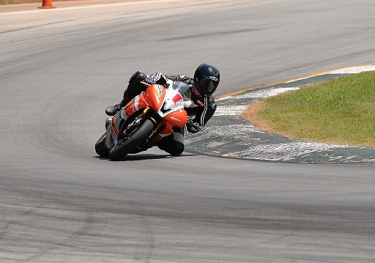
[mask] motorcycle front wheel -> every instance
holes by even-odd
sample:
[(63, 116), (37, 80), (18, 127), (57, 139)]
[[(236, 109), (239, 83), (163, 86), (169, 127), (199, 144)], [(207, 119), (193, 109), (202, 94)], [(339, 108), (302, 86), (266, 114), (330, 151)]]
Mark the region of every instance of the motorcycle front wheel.
[(151, 120), (147, 119), (145, 119), (143, 123), (139, 125), (139, 126), (130, 136), (127, 140), (121, 143), (114, 146), (109, 153), (109, 157), (112, 161), (116, 161), (120, 160), (133, 150), (136, 147), (145, 141), (149, 135), (150, 135), (154, 128), (154, 124)]
[(98, 155), (102, 157), (108, 157), (110, 152), (108, 148), (105, 145), (106, 133), (104, 133), (99, 139), (96, 143), (95, 146), (95, 150)]

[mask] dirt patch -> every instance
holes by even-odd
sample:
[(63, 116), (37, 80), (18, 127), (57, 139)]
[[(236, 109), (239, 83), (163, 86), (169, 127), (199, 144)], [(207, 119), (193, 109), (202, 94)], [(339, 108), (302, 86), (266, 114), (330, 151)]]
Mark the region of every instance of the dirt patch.
[(265, 121), (260, 118), (258, 113), (265, 107), (265, 103), (263, 101), (259, 101), (249, 105), (242, 114), (243, 117), (252, 123), (253, 126), (259, 129), (267, 131), (271, 131), (272, 129), (272, 127)]
[(256, 128), (263, 131), (279, 135), (290, 138), (294, 138), (293, 137), (290, 133), (281, 132), (273, 127), (271, 122), (268, 121), (263, 119), (259, 116), (259, 112), (266, 107), (265, 102), (263, 101), (259, 101), (249, 105), (242, 114), (243, 117), (247, 120)]

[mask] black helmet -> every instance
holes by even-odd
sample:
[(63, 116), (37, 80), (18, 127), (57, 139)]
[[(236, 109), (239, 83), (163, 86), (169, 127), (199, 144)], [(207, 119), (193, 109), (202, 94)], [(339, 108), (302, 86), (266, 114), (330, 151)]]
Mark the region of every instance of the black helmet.
[(220, 81), (220, 72), (214, 67), (210, 65), (206, 64), (201, 64), (196, 70), (194, 76), (195, 87), (197, 88), (198, 92), (202, 95), (210, 95), (214, 93)]

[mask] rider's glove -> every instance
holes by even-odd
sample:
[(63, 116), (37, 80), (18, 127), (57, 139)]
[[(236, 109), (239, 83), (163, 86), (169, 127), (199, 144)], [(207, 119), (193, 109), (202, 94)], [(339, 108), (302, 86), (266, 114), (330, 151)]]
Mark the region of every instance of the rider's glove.
[(192, 119), (189, 115), (188, 120), (188, 121), (186, 125), (187, 129), (190, 133), (196, 133), (200, 131), (201, 129), (199, 123), (196, 122), (192, 120)]
[(155, 84), (155, 80), (152, 78), (149, 77), (145, 79), (140, 82), (142, 84), (146, 86), (147, 87), (151, 85)]

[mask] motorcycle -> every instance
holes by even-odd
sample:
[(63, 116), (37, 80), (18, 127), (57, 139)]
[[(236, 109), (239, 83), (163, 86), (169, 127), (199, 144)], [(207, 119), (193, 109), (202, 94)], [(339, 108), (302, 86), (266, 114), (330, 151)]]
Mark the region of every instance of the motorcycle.
[(135, 97), (110, 119), (106, 123), (106, 131), (95, 144), (95, 149), (97, 154), (102, 157), (109, 157), (112, 161), (120, 160), (128, 154), (136, 153), (144, 151), (158, 143), (163, 138), (173, 133), (173, 127), (184, 127), (189, 119), (185, 109), (191, 105), (191, 100), (184, 100), (184, 95), (189, 88), (186, 83), (174, 81), (165, 85), (154, 84), (150, 85), (140, 94)]

